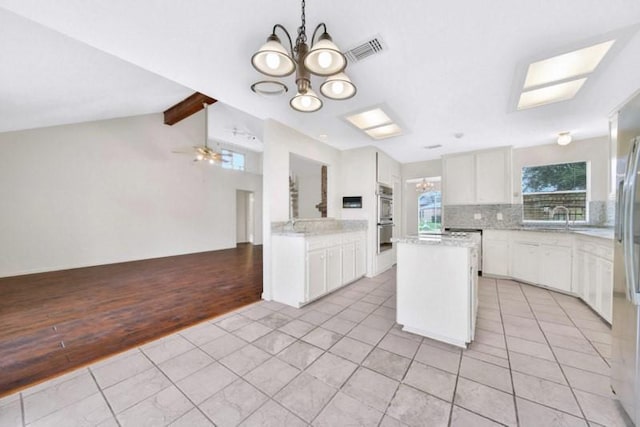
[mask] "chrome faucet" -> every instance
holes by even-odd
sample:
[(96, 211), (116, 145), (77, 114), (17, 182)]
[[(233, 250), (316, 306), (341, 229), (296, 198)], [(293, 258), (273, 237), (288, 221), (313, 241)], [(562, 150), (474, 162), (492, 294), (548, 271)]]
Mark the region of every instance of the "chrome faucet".
[(565, 218), (565, 228), (569, 229), (569, 210), (567, 207), (563, 206), (555, 206), (551, 211), (549, 215), (552, 220), (555, 214), (556, 214), (558, 210), (564, 210)]

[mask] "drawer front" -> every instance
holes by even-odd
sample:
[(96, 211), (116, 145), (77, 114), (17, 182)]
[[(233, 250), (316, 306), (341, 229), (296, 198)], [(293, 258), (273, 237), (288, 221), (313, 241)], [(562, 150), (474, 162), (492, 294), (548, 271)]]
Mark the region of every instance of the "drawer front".
[(330, 234), (332, 235), (327, 235), (310, 237), (306, 239), (306, 250), (309, 251), (328, 248), (341, 245), (343, 240), (342, 234)]

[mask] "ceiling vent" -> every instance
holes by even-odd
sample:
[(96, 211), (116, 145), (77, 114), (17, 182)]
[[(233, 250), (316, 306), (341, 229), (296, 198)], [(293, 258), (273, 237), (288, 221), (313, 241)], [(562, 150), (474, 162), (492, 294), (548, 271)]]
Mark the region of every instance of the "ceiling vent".
[(355, 63), (363, 60), (371, 56), (382, 53), (387, 50), (388, 50), (386, 45), (383, 41), (379, 35), (378, 35), (352, 48), (345, 52), (345, 55), (350, 63)]

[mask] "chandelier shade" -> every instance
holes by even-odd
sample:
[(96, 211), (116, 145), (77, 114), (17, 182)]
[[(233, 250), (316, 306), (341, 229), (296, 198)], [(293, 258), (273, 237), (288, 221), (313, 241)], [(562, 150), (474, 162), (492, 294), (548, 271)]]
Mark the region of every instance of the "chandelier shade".
[[(297, 36), (294, 43), (290, 34), (285, 27), (276, 23), (266, 43), (251, 57), (252, 66), (259, 72), (269, 77), (284, 77), (296, 72), (295, 81), (298, 93), (290, 101), (290, 105), (294, 110), (302, 112), (313, 112), (322, 108), (323, 102), (312, 89), (312, 74), (316, 76), (327, 77), (326, 81), (320, 86), (320, 92), (327, 98), (334, 100), (345, 100), (354, 96), (357, 91), (355, 85), (344, 72), (348, 60), (332, 40), (324, 23), (317, 24), (311, 39), (311, 50), (307, 43), (305, 5), (305, 0), (301, 0), (302, 9), (301, 24), (297, 31)], [(286, 85), (282, 82), (262, 80), (255, 83), (251, 86), (253, 92), (263, 95), (278, 95), (287, 92)], [(289, 51), (281, 42), (276, 33), (278, 29), (285, 34), (289, 44)], [(321, 33), (316, 42), (316, 36), (320, 29)]]
[(320, 76), (331, 76), (341, 72), (346, 68), (347, 62), (346, 58), (332, 40), (328, 33), (324, 32), (316, 43), (312, 47), (308, 54), (304, 57), (304, 66), (313, 74)]
[(305, 93), (298, 92), (290, 101), (291, 107), (296, 110), (302, 112), (314, 112), (318, 110), (323, 107), (323, 102), (310, 87)]
[(342, 72), (328, 77), (320, 87), (320, 91), (322, 95), (330, 99), (339, 100), (344, 100), (355, 96), (357, 89), (350, 79), (345, 73)]
[(255, 69), (263, 74), (273, 77), (282, 77), (290, 75), (295, 71), (296, 67), (294, 60), (290, 57), (286, 50), (282, 45), (278, 37), (274, 33), (268, 37), (266, 43), (252, 56), (251, 61)]

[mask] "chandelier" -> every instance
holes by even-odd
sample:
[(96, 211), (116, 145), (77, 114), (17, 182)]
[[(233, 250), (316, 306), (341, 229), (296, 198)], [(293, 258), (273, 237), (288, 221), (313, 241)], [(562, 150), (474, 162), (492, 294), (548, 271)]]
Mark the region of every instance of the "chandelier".
[(435, 184), (431, 181), (427, 181), (426, 178), (423, 178), (422, 181), (417, 183), (416, 186), (416, 191), (422, 193), (426, 192), (431, 191), (435, 188)]
[[(297, 37), (294, 45), (290, 35), (286, 28), (279, 24), (274, 25), (273, 29), (266, 42), (251, 58), (252, 64), (257, 71), (269, 77), (284, 77), (296, 72), (296, 79), (297, 93), (290, 101), (290, 106), (294, 109), (301, 112), (313, 112), (322, 108), (323, 102), (313, 90), (311, 83), (311, 74), (328, 78), (320, 85), (320, 92), (324, 97), (335, 100), (344, 100), (353, 97), (357, 90), (355, 86), (344, 72), (347, 64), (346, 57), (333, 42), (327, 31), (325, 23), (319, 23), (313, 33), (310, 51), (307, 44), (305, 6), (305, 0), (302, 0), (301, 24), (297, 31)], [(285, 93), (288, 89), (282, 82), (270, 80), (265, 80), (252, 84), (251, 89), (257, 93), (267, 95), (275, 95)], [(276, 33), (277, 28), (283, 31), (289, 41), (289, 51), (284, 47)], [(321, 28), (322, 32), (316, 42), (316, 35)]]

